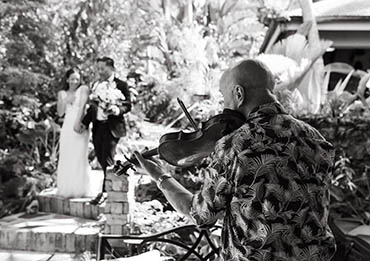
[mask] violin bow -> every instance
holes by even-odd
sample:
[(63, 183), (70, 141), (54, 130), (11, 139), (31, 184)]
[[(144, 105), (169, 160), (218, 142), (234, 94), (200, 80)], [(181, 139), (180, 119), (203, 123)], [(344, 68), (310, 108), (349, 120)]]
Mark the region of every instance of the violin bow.
[(199, 130), (199, 129), (195, 122), (186, 108), (184, 104), (180, 98), (177, 98), (177, 100), (179, 104), (185, 115), (188, 119), (195, 130)]

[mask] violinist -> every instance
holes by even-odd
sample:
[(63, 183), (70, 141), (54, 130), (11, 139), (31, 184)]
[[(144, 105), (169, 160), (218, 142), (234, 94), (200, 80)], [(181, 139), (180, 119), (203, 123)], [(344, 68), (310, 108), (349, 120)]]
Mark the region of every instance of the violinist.
[(220, 81), (220, 91), (224, 99), (224, 107), (242, 113), (246, 119), (245, 123), (239, 128), (218, 140), (210, 157), (210, 165), (202, 170), (203, 184), (199, 192), (192, 194), (166, 172), (154, 161), (146, 159), (138, 152), (134, 153), (143, 169), (157, 182), (158, 186), (175, 209), (188, 217), (198, 225), (213, 225), (219, 218), (223, 219), (221, 257), (225, 260), (261, 260), (265, 257), (270, 260), (330, 260), (335, 251), (335, 242), (327, 222), (329, 199), (329, 184), (333, 163), (333, 148), (316, 129), (286, 113), (273, 94), (274, 82), (272, 74), (266, 66), (258, 60), (248, 59), (224, 72)]

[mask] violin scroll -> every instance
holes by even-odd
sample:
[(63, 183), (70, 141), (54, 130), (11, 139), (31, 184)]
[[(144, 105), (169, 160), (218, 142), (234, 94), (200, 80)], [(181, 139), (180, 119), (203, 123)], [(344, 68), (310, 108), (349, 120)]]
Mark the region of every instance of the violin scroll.
[[(113, 168), (115, 175), (119, 176), (123, 175), (127, 175), (127, 171), (130, 169), (134, 171), (136, 171), (135, 166), (139, 164), (139, 163), (135, 156), (133, 154), (129, 159), (126, 155), (125, 157), (126, 161), (125, 162), (117, 161), (116, 162)], [(149, 150), (148, 151), (147, 148), (141, 153), (144, 158), (148, 159), (153, 156), (158, 155), (158, 153), (157, 148)]]

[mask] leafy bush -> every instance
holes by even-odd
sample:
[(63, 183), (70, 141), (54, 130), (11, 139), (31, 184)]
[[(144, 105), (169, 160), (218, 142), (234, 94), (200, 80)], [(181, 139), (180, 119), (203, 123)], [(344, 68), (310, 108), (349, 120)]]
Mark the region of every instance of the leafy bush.
[(22, 211), (35, 197), (37, 192), (53, 184), (53, 175), (55, 171), (58, 146), (58, 125), (54, 122), (55, 112), (53, 105), (56, 95), (56, 84), (52, 78), (58, 75), (55, 68), (60, 61), (56, 51), (57, 41), (55, 37), (53, 24), (47, 14), (47, 5), (45, 1), (15, 1), (11, 3), (2, 1), (0, 5), (0, 11), (2, 15), (0, 22), (1, 41), (0, 46), (0, 57), (2, 64), (0, 75), (0, 172), (1, 179), (0, 186), (0, 216)]
[(136, 103), (135, 108), (142, 112), (144, 116), (144, 120), (147, 120), (151, 122), (161, 123), (165, 123), (171, 119), (171, 115), (174, 115), (175, 111), (174, 110), (171, 102), (171, 98), (168, 93), (165, 89), (158, 86), (153, 82), (146, 83), (141, 83), (137, 85), (138, 97)]
[(358, 115), (360, 114), (348, 115), (336, 118), (323, 117), (316, 116), (302, 118), (307, 122), (319, 130), (334, 146), (336, 150), (336, 160), (333, 174), (330, 209), (333, 216), (348, 217), (357, 217), (362, 218), (363, 222), (368, 224), (370, 220), (370, 214), (369, 210), (370, 204), (369, 198), (370, 192), (370, 165), (367, 164), (370, 160), (370, 136), (367, 130), (370, 126), (370, 123), (366, 114)]

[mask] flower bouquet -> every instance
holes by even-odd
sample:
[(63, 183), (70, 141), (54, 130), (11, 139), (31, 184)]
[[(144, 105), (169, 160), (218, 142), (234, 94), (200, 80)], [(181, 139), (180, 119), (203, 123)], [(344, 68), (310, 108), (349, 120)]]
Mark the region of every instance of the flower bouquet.
[(93, 89), (91, 94), (90, 95), (90, 100), (96, 102), (98, 107), (99, 107), (105, 111), (109, 109), (112, 105), (118, 106), (122, 104), (126, 99), (126, 98), (121, 91), (117, 88), (116, 87), (116, 83), (114, 82), (112, 83), (104, 82), (99, 84)]

